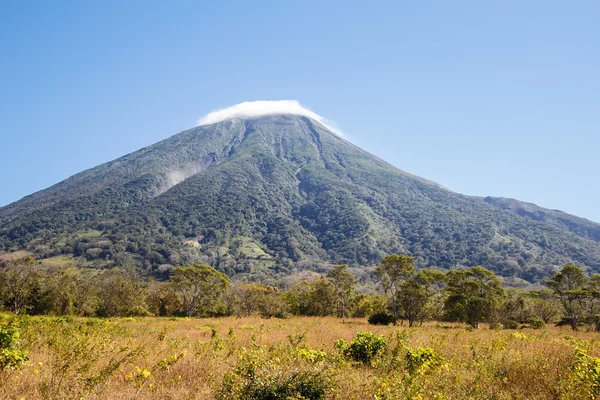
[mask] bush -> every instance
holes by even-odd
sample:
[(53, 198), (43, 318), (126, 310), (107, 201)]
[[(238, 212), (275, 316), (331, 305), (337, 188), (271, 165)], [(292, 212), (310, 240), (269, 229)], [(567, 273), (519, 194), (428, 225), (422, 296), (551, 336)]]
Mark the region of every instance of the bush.
[(11, 326), (3, 327), (0, 326), (0, 370), (6, 369), (17, 370), (28, 362), (28, 357), (26, 353), (18, 348), (19, 346), (19, 330), (16, 328)]
[(409, 372), (413, 373), (419, 371), (427, 371), (436, 367), (440, 366), (443, 362), (443, 358), (438, 355), (434, 349), (426, 347), (420, 347), (416, 349), (408, 349), (406, 356), (407, 365)]
[(537, 317), (534, 317), (530, 318), (526, 321), (529, 326), (533, 329), (541, 329), (545, 327), (545, 323), (541, 318)]
[(321, 373), (314, 371), (299, 371), (288, 376), (283, 374), (272, 376), (264, 380), (247, 380), (239, 387), (225, 385), (222, 391), (217, 395), (217, 399), (226, 399), (231, 400), (235, 399), (254, 400), (282, 400), (293, 399), (324, 400), (326, 397), (326, 392), (328, 385), (327, 380)]
[[(242, 351), (237, 367), (225, 374), (221, 387), (215, 394), (216, 400), (284, 400), (293, 399), (322, 400), (326, 399), (328, 390), (332, 387), (330, 376), (327, 371), (327, 366), (319, 367), (315, 364), (322, 364), (318, 352), (306, 351), (303, 355), (295, 352), (291, 355), (284, 349), (275, 347), (268, 349), (263, 347)], [(298, 355), (308, 361), (309, 367), (299, 365), (297, 359)]]
[(387, 313), (378, 313), (371, 316), (370, 316), (368, 320), (369, 324), (376, 325), (388, 325), (395, 322), (394, 317), (391, 315)]
[(310, 363), (317, 364), (324, 362), (327, 356), (327, 353), (323, 351), (310, 349), (311, 348), (298, 348), (298, 355)]
[(589, 388), (590, 394), (590, 398), (598, 398), (595, 396), (600, 395), (600, 358), (593, 357), (587, 354), (587, 350), (580, 348), (576, 348), (575, 353), (575, 362), (570, 367), (571, 371), (580, 382)]
[(355, 338), (349, 345), (345, 340), (341, 339), (336, 342), (336, 349), (346, 358), (354, 361), (363, 363), (364, 364), (371, 363), (376, 356), (386, 348), (387, 344), (385, 338), (382, 336), (377, 336), (370, 332), (358, 332)]
[(506, 320), (503, 325), (504, 325), (504, 329), (518, 329), (520, 325), (517, 321), (513, 320)]
[(289, 312), (285, 311), (280, 311), (274, 315), (275, 318), (280, 319), (287, 319), (291, 318), (291, 314)]

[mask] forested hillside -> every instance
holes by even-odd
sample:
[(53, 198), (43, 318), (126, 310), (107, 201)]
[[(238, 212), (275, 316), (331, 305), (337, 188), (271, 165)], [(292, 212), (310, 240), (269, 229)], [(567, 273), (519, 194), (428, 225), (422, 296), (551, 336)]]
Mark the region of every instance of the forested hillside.
[(449, 269), (480, 264), (503, 276), (515, 276), (535, 283), (569, 262), (600, 272), (600, 225), (580, 218), (507, 199), (479, 198), (457, 194), (436, 184), (400, 170), (349, 143), (315, 121), (302, 116), (280, 115), (249, 119), (233, 119), (185, 131), (159, 143), (74, 176), (50, 188), (27, 197), (0, 210), (0, 250), (7, 258), (14, 251), (23, 251), (51, 263), (73, 261), (86, 266), (106, 267), (127, 265), (158, 276), (177, 265), (203, 262), (239, 279), (263, 280), (333, 263), (346, 263), (356, 267), (374, 266), (385, 256), (397, 252), (415, 257), (417, 266)]

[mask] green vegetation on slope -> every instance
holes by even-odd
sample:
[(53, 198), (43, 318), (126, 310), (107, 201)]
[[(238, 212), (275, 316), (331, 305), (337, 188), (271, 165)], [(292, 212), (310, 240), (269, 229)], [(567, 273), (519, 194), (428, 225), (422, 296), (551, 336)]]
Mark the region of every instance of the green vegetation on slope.
[(514, 276), (536, 283), (569, 262), (600, 272), (599, 224), (538, 208), (533, 215), (497, 201), (460, 195), (393, 167), (340, 138), (309, 118), (294, 116), (271, 116), (250, 120), (231, 120), (186, 131), (162, 142), (77, 175), (0, 210), (0, 253), (27, 249), (42, 259), (66, 254), (77, 258), (86, 266), (105, 267), (129, 265), (157, 276), (175, 265), (198, 262), (206, 263), (230, 275), (240, 275), (249, 280), (266, 280), (333, 263), (344, 263), (353, 266), (374, 266), (387, 254), (402, 252), (415, 257), (417, 266), (449, 269), (482, 264), (503, 276)]

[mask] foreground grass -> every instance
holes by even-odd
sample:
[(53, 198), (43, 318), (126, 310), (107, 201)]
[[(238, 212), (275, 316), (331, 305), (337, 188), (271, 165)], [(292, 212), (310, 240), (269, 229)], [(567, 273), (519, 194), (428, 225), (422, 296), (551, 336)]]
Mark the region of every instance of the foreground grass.
[[(267, 398), (266, 393), (297, 381), (317, 392), (322, 389), (329, 399), (588, 399), (600, 398), (600, 367), (598, 334), (551, 327), (539, 330), (469, 330), (459, 324), (430, 323), (418, 328), (370, 326), (362, 319), (342, 321), (334, 318), (294, 318), (286, 320), (252, 318), (194, 319), (127, 318), (106, 320), (89, 318), (18, 317), (4, 315), (0, 318), (2, 325), (13, 324), (20, 328), (20, 347), (28, 352), (30, 362), (17, 371), (6, 370), (0, 372), (0, 399), (134, 399), (289, 398), (289, 393)], [(364, 362), (342, 354), (339, 338), (351, 343), (357, 332), (368, 332), (384, 336), (387, 347)]]

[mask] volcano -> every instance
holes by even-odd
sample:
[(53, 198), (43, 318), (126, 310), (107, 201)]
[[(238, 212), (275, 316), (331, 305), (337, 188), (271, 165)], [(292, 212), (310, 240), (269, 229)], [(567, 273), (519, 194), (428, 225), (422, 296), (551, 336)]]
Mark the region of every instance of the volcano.
[(460, 195), (438, 184), (403, 171), (350, 143), (327, 126), (318, 116), (284, 108), (275, 113), (239, 112), (215, 114), (198, 126), (143, 149), (75, 175), (51, 187), (0, 209), (0, 252), (6, 256), (16, 252), (29, 253), (41, 259), (72, 259), (83, 265), (102, 268), (125, 264), (149, 273), (160, 274), (173, 266), (195, 262), (207, 263), (232, 276), (240, 273), (256, 280), (289, 274), (321, 265), (345, 263), (359, 268), (377, 265), (384, 256), (397, 252), (415, 257), (417, 266), (450, 269), (481, 264), (501, 275), (521, 278), (530, 282), (538, 282), (568, 262), (600, 272), (600, 225), (568, 214), (509, 199)]

